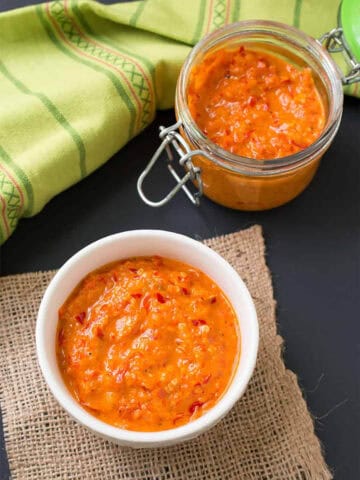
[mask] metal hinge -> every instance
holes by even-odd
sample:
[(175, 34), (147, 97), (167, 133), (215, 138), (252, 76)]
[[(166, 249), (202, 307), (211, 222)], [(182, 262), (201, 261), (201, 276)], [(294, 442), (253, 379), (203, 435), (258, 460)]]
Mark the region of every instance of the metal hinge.
[(335, 28), (321, 36), (317, 41), (322, 45), (331, 53), (342, 53), (347, 63), (350, 67), (350, 71), (342, 78), (342, 83), (345, 85), (349, 85), (360, 81), (360, 63), (356, 61), (355, 57), (351, 53), (348, 47), (344, 38), (343, 29), (339, 27)]
[[(193, 165), (192, 157), (199, 155), (211, 158), (206, 152), (201, 150), (191, 150), (188, 144), (178, 131), (182, 124), (179, 120), (176, 124), (166, 128), (160, 125), (160, 132), (159, 137), (163, 141), (152, 157), (150, 161), (144, 170), (138, 178), (137, 187), (138, 192), (143, 201), (148, 205), (154, 207), (159, 207), (164, 205), (170, 201), (181, 188), (193, 204), (198, 206), (200, 202), (200, 198), (203, 192), (203, 185), (201, 177), (201, 169)], [(164, 150), (167, 152), (167, 166), (171, 174), (176, 181), (176, 185), (165, 197), (158, 201), (152, 201), (146, 196), (143, 190), (143, 183), (156, 162), (160, 157)], [(186, 172), (184, 176), (180, 177), (172, 165), (174, 158), (175, 151), (179, 158), (179, 164), (183, 167)], [(192, 193), (185, 184), (189, 181), (196, 182), (196, 192)]]

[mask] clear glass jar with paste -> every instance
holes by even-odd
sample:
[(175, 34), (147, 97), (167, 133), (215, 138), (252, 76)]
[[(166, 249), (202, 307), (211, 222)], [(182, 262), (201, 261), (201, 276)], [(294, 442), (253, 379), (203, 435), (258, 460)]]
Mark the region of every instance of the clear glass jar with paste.
[[(297, 29), (277, 22), (261, 21), (245, 21), (226, 26), (207, 36), (194, 47), (184, 64), (179, 77), (176, 90), (175, 108), (177, 123), (169, 128), (161, 127), (160, 137), (163, 142), (138, 180), (138, 190), (141, 197), (149, 206), (163, 206), (182, 188), (193, 203), (198, 204), (202, 193), (215, 202), (230, 208), (241, 210), (266, 210), (285, 204), (300, 194), (309, 185), (317, 170), (321, 159), (333, 140), (340, 124), (343, 106), (343, 84), (359, 81), (359, 64), (348, 46), (340, 27), (324, 35), (320, 41), (314, 39)], [(193, 69), (202, 62), (206, 56), (221, 49), (234, 49), (240, 46), (251, 49), (256, 49), (280, 57), (290, 64), (300, 69), (309, 67), (324, 108), (325, 118), (324, 126), (318, 138), (309, 146), (285, 157), (269, 159), (258, 159), (242, 157), (224, 149), (209, 139), (198, 126), (191, 114), (188, 103), (188, 92)], [(143, 182), (164, 149), (168, 152), (168, 167), (178, 183), (166, 197), (158, 201), (153, 201), (147, 198), (143, 190)], [(350, 71), (347, 76), (342, 73), (327, 50), (339, 51), (340, 47), (349, 58)], [(186, 171), (185, 175), (181, 178), (173, 167), (174, 154), (179, 156), (179, 161)], [(195, 193), (191, 192), (186, 185), (188, 181), (192, 181), (198, 189)]]

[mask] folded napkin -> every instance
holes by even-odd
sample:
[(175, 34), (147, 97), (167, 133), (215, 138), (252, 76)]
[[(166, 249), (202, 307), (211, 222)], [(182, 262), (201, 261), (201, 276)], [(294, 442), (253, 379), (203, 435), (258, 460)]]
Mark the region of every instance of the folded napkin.
[[(271, 19), (294, 25), (317, 37), (337, 25), (338, 0), (181, 0), (150, 0), (117, 4), (106, 6), (91, 0), (63, 0), (6, 12), (0, 15), (0, 245), (11, 235), (21, 217), (35, 215), (55, 195), (82, 179), (101, 165), (153, 120), (157, 109), (173, 107), (175, 87), (179, 70), (192, 45), (207, 33), (228, 23), (245, 19)], [(354, 85), (349, 93), (357, 94)]]

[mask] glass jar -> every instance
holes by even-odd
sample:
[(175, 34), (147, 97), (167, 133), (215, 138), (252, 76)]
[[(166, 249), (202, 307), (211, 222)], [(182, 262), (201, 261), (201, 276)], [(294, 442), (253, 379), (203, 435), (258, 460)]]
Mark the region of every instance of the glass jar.
[[(197, 204), (202, 193), (212, 200), (227, 207), (240, 210), (266, 210), (282, 205), (299, 195), (309, 184), (317, 171), (321, 158), (329, 147), (340, 125), (343, 106), (343, 75), (326, 49), (319, 42), (297, 29), (277, 22), (251, 20), (232, 24), (215, 31), (197, 44), (184, 63), (177, 83), (175, 105), (177, 123), (161, 132), (162, 144), (138, 180), (138, 193), (149, 206), (160, 206), (167, 202), (182, 187), (190, 199)], [(207, 138), (194, 121), (188, 108), (187, 97), (190, 77), (193, 67), (201, 63), (206, 55), (222, 48), (233, 49), (240, 45), (254, 48), (279, 56), (299, 68), (311, 67), (315, 84), (323, 102), (326, 120), (324, 128), (319, 138), (308, 147), (294, 154), (280, 158), (268, 160), (262, 160), (247, 158), (228, 152)], [(178, 184), (166, 197), (158, 202), (152, 202), (146, 198), (142, 189), (142, 183), (165, 147), (168, 152), (169, 168)], [(179, 177), (171, 164), (173, 156), (168, 148), (172, 145), (180, 157), (180, 163), (187, 172), (183, 179)], [(186, 188), (186, 183), (190, 178), (200, 190), (194, 195)], [(327, 33), (323, 40), (328, 42), (333, 39)]]
[[(206, 151), (209, 156), (195, 155), (192, 160), (194, 166), (200, 168), (204, 194), (214, 201), (228, 207), (241, 210), (264, 210), (279, 206), (289, 201), (301, 193), (311, 181), (319, 165), (320, 159), (331, 143), (338, 129), (342, 115), (343, 97), (341, 77), (337, 67), (326, 50), (316, 41), (295, 28), (273, 22), (261, 21), (246, 21), (227, 26), (213, 33), (201, 41), (193, 50), (184, 64), (177, 84), (175, 106), (176, 118), (181, 121), (181, 133), (192, 149)], [(206, 54), (222, 48), (232, 49), (239, 45), (257, 49), (280, 56), (288, 62), (300, 67), (309, 66), (312, 70), (315, 83), (324, 105), (326, 120), (324, 129), (318, 140), (307, 148), (289, 156), (271, 160), (260, 160), (242, 157), (231, 153), (221, 148), (204, 135), (192, 118), (187, 103), (187, 93), (189, 82), (189, 77), (193, 67), (201, 62)]]

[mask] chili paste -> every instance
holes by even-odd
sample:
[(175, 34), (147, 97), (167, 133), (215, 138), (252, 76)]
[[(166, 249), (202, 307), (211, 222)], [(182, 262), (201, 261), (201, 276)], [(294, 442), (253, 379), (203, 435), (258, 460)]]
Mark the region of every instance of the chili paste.
[(64, 381), (72, 394), (83, 407), (98, 418), (117, 427), (138, 431), (155, 431), (168, 429), (185, 424), (199, 417), (216, 403), (225, 391), (231, 379), (239, 354), (239, 336), (237, 318), (226, 296), (216, 284), (201, 271), (178, 261), (156, 256), (131, 258), (107, 265), (87, 275), (60, 309), (57, 336), (57, 359)]
[(320, 136), (325, 124), (325, 116), (324, 107), (310, 68), (300, 68), (271, 53), (240, 46), (236, 49), (221, 49), (206, 55), (198, 65), (194, 66), (190, 77), (188, 91), (188, 105), (193, 118), (198, 126), (209, 139), (227, 151), (244, 157), (258, 159), (273, 159), (291, 155), (310, 146)]

